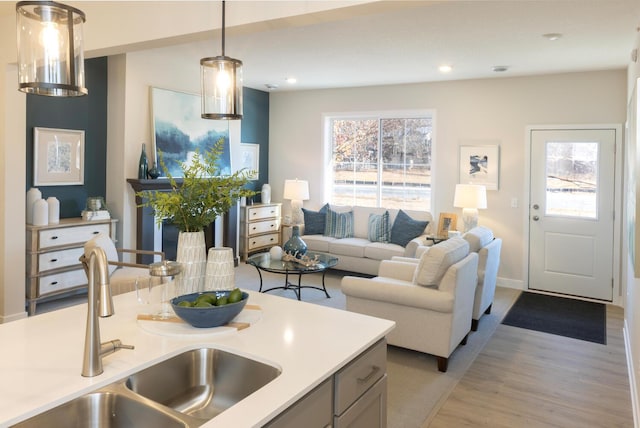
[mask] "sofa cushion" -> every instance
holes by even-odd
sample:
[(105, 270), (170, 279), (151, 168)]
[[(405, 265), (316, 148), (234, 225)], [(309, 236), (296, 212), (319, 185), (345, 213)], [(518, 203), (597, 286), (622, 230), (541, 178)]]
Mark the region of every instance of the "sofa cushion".
[(308, 251), (322, 252), (326, 253), (329, 252), (329, 246), (330, 242), (335, 241), (336, 238), (329, 237), (319, 234), (314, 235), (305, 235), (302, 237), (307, 246)]
[(466, 257), (469, 252), (469, 246), (468, 242), (460, 237), (455, 237), (439, 243), (429, 248), (421, 257), (415, 272), (413, 282), (416, 284), (428, 287), (437, 287), (448, 268), (459, 261)]
[(324, 234), (325, 229), (326, 217), (326, 212), (329, 208), (329, 204), (325, 204), (320, 210), (314, 211), (303, 208), (302, 209), (304, 217), (305, 233), (310, 235), (317, 234)]
[(402, 210), (400, 210), (396, 217), (391, 230), (390, 242), (404, 247), (413, 239), (419, 236), (423, 233), (429, 222), (425, 221), (414, 220)]
[(404, 254), (404, 248), (398, 245), (389, 243), (369, 243), (364, 250), (364, 257), (375, 260), (390, 260), (392, 257), (401, 256)]
[(486, 227), (478, 226), (473, 228), (467, 232), (462, 236), (469, 244), (469, 252), (477, 252), (483, 247), (490, 243), (494, 238), (492, 230)]
[(329, 252), (333, 255), (339, 256), (341, 255), (361, 258), (365, 258), (365, 249), (370, 243), (368, 240), (360, 238), (355, 238), (350, 238), (335, 239), (329, 242)]
[(353, 212), (351, 211), (340, 213), (328, 208), (326, 215), (326, 219), (324, 235), (336, 238), (350, 238), (354, 236)]
[(388, 243), (390, 238), (389, 217), (389, 212), (386, 210), (384, 214), (377, 214), (373, 213), (369, 214), (368, 223), (368, 237), (369, 241), (373, 242), (377, 242)]

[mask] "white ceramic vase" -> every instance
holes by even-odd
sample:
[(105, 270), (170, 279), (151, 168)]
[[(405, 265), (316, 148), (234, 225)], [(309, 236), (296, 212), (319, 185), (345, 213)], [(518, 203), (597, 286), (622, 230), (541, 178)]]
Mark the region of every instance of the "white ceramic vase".
[(180, 232), (178, 238), (177, 252), (176, 261), (182, 265), (182, 273), (179, 280), (178, 289), (178, 295), (186, 294), (203, 291), (206, 265), (206, 249), (204, 235), (204, 231), (198, 232)]
[(232, 290), (235, 286), (235, 267), (233, 257), (233, 252), (232, 248), (224, 247), (214, 247), (209, 249), (206, 268), (205, 291), (221, 291)]
[(270, 204), (271, 202), (271, 186), (268, 184), (263, 184), (262, 188), (261, 189), (261, 203), (266, 204)]

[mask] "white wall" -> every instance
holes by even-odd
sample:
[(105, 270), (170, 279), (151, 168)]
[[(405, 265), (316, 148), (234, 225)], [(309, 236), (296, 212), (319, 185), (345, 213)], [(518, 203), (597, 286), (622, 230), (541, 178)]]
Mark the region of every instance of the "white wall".
[[(525, 150), (525, 129), (527, 125), (560, 124), (625, 123), (626, 75), (623, 70), (526, 77), (428, 83), (396, 86), (355, 88), (315, 91), (272, 93), (270, 100), (270, 181), (274, 201), (282, 201), (283, 180), (296, 177), (310, 180), (310, 199), (304, 204), (315, 209), (323, 204), (321, 188), (325, 167), (319, 160), (323, 157), (322, 117), (325, 113), (412, 109), (434, 109), (436, 114), (433, 203), (432, 210), (436, 217), (439, 212), (461, 212), (453, 206), (453, 192), (458, 176), (458, 146), (472, 142), (500, 141), (500, 190), (488, 192), (488, 209), (480, 211), (480, 223), (491, 227), (503, 240), (502, 262), (499, 274), (503, 285), (521, 288), (524, 284), (524, 249), (527, 200), (523, 200), (528, 178), (524, 176)], [(511, 208), (512, 198), (518, 198), (519, 208)]]

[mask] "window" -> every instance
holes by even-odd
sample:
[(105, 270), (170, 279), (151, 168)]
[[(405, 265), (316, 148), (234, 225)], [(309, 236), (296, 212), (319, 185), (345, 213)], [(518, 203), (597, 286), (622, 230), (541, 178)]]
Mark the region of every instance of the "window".
[(430, 210), (431, 204), (432, 114), (423, 114), (419, 116), (409, 115), (405, 117), (376, 116), (362, 117), (342, 117), (334, 116), (327, 119), (331, 153), (331, 173), (329, 198), (332, 204), (425, 210)]

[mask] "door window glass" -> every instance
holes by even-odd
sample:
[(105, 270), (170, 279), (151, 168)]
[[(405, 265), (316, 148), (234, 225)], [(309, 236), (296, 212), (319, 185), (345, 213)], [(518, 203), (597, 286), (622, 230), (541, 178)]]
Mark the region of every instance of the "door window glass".
[(598, 179), (598, 160), (599, 144), (595, 142), (546, 142), (546, 194), (545, 215), (550, 216), (576, 217), (597, 219)]

